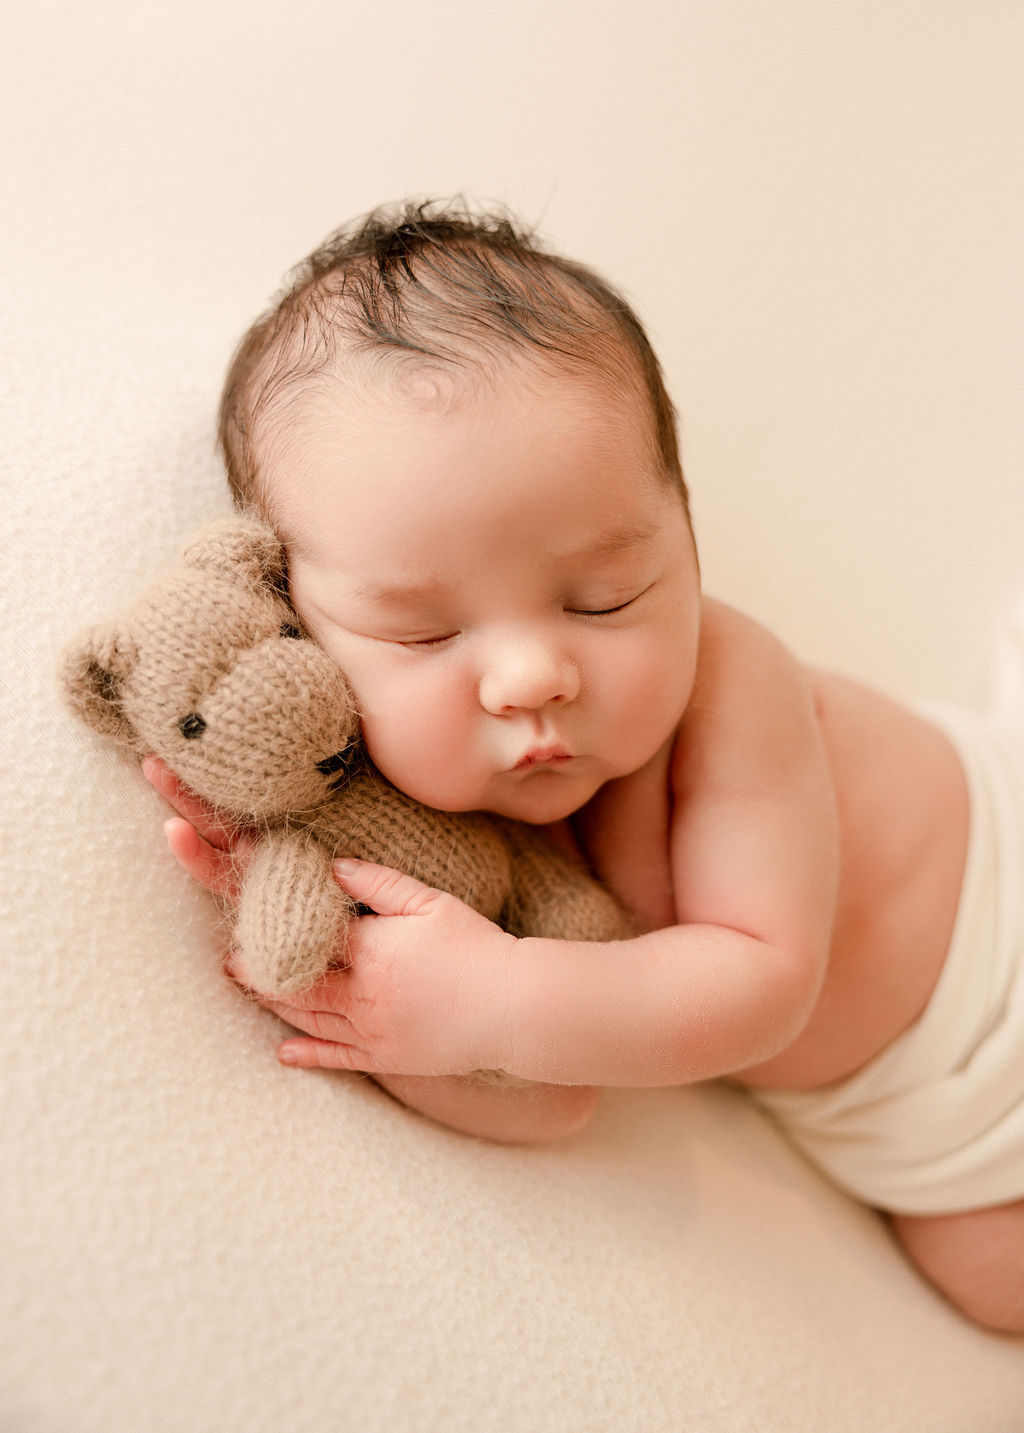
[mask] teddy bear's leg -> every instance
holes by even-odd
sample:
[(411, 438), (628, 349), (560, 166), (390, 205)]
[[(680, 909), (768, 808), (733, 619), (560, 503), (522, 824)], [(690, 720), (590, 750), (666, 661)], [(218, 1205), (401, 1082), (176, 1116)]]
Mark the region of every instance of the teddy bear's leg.
[(242, 961), (255, 987), (264, 993), (290, 997), (312, 986), (343, 950), (345, 933), (355, 911), (355, 904), (332, 877), (330, 857), (322, 847), (299, 833), (270, 835), (261, 843), (246, 873), (237, 915), (236, 936)]
[(508, 822), (505, 831), (513, 852), (513, 886), (501, 921), (516, 935), (541, 935), (555, 939), (587, 941), (604, 941), (627, 938), (635, 932), (627, 915), (614, 897), (597, 882), (581, 864), (575, 863), (554, 848), (548, 839), (528, 826)]

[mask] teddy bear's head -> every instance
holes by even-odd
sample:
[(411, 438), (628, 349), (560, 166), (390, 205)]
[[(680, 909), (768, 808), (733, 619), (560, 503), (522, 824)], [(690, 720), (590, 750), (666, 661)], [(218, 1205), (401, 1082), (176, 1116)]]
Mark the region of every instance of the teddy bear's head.
[(343, 776), (360, 734), (353, 695), (338, 667), (300, 629), (286, 596), (284, 551), (273, 531), (258, 522), (236, 517), (209, 526), (185, 549), (180, 563), (157, 581), (123, 620), (85, 632), (66, 652), (62, 684), (71, 706), (90, 726), (140, 754), (155, 753), (196, 793), (221, 810), (246, 820), (266, 820), (319, 805)]

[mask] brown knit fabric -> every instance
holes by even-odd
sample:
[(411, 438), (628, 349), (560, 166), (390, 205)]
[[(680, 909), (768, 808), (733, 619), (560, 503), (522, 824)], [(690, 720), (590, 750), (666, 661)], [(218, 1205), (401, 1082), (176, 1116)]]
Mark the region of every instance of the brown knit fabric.
[(262, 991), (284, 997), (304, 990), (344, 955), (345, 932), (356, 911), (330, 874), (330, 860), (343, 854), (389, 865), (454, 895), (517, 934), (566, 939), (609, 940), (629, 935), (627, 919), (613, 899), (583, 869), (559, 855), (535, 828), (487, 815), (442, 813), (421, 806), (392, 787), (369, 762), (363, 750), (354, 698), (338, 666), (299, 632), (284, 590), (284, 554), (274, 534), (260, 523), (237, 517), (212, 525), (191, 541), (178, 565), (158, 579), (123, 619), (83, 633), (65, 654), (62, 676), (67, 700), (81, 720), (137, 754), (156, 753), (197, 794), (240, 827), (256, 826), (264, 838), (245, 875), (235, 934), (244, 962)]

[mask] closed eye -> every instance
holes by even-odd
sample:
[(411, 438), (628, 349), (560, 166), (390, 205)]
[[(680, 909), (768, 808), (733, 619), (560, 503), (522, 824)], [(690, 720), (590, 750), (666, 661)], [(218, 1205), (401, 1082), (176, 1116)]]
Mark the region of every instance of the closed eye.
[(629, 599), (628, 601), (617, 605), (613, 607), (598, 609), (568, 609), (573, 615), (577, 615), (585, 617), (598, 617), (606, 615), (610, 615), (623, 610), (629, 606), (636, 599)]
[(458, 633), (452, 632), (441, 636), (419, 639), (402, 640), (400, 645), (410, 648), (428, 648), (441, 646), (454, 640)]
[(641, 598), (649, 588), (647, 588), (622, 602), (608, 607), (595, 609), (575, 608), (565, 609), (572, 615), (576, 615), (587, 618), (595, 618), (618, 613), (628, 608)]

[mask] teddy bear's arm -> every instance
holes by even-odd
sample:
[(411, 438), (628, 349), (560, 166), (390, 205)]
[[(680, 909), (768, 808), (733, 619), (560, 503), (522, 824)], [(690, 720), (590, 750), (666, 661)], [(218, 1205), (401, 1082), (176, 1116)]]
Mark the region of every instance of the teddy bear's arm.
[(511, 889), (502, 916), (502, 924), (518, 936), (541, 936), (553, 939), (595, 942), (624, 939), (636, 933), (628, 917), (614, 897), (592, 877), (581, 863), (571, 859), (555, 848), (544, 834), (525, 824), (507, 822), (502, 825), (512, 853)]
[(269, 832), (256, 848), (244, 873), (236, 919), (236, 941), (246, 973), (260, 992), (278, 997), (294, 995), (309, 988), (343, 952), (345, 933), (355, 913), (355, 904), (332, 877), (328, 852), (303, 832)]

